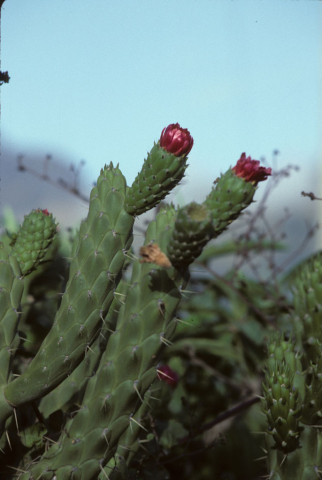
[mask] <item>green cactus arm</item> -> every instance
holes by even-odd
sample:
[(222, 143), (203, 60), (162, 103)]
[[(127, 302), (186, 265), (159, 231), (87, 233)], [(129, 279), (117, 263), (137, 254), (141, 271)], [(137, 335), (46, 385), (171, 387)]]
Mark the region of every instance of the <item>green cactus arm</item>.
[(167, 247), (167, 253), (172, 265), (181, 268), (190, 264), (200, 255), (204, 247), (212, 237), (214, 233), (212, 221), (212, 216), (207, 208), (203, 205), (192, 202), (192, 203), (180, 209), (177, 216), (172, 236)]
[[(315, 395), (320, 393), (320, 385), (316, 384), (310, 389), (304, 382), (304, 378), (301, 372), (301, 362), (299, 356), (295, 351), (294, 342), (285, 340), (283, 335), (277, 334), (271, 338), (268, 348), (269, 355), (268, 364), (268, 369), (263, 387), (264, 391), (263, 408), (264, 412), (267, 416), (270, 426), (266, 438), (267, 464), (270, 477), (277, 480), (311, 480), (320, 478), (320, 474), (322, 463), (322, 436), (316, 425), (312, 428), (303, 423), (311, 423), (320, 418), (316, 409), (321, 407), (321, 400)], [(305, 395), (304, 405), (303, 399)]]
[(216, 237), (224, 231), (230, 224), (233, 220), (237, 219), (241, 212), (252, 203), (255, 192), (257, 188), (253, 183), (247, 181), (242, 178), (237, 176), (231, 168), (226, 173), (221, 175), (215, 182), (215, 186), (204, 202), (204, 204), (213, 216), (214, 237)]
[(107, 314), (104, 319), (100, 334), (89, 348), (84, 358), (72, 374), (65, 379), (57, 388), (41, 399), (39, 406), (39, 410), (46, 419), (54, 412), (58, 410), (66, 411), (74, 405), (81, 405), (83, 400), (87, 384), (92, 375), (96, 373), (100, 361), (107, 344), (110, 335), (116, 328), (118, 313), (121, 304), (119, 295), (124, 296), (128, 288), (126, 282), (121, 281), (118, 285), (114, 294), (114, 298)]
[(11, 363), (20, 341), (17, 330), (19, 319), (19, 309), (23, 291), (23, 281), (18, 262), (16, 258), (7, 254), (2, 243), (0, 243), (0, 388), (6, 385), (9, 379), (9, 375), (11, 371)]
[(188, 130), (181, 127), (177, 122), (176, 124), (171, 124), (162, 131), (159, 142), (155, 143), (152, 149), (148, 154), (141, 169), (130, 188), (128, 189), (125, 201), (125, 209), (129, 214), (138, 215), (157, 205), (181, 180), (184, 176), (185, 171), (187, 167), (187, 156), (191, 150), (194, 142)]
[(187, 158), (185, 155), (178, 157), (162, 148), (158, 141), (148, 154), (141, 170), (138, 174), (132, 185), (128, 191), (125, 202), (125, 208), (128, 213), (139, 215), (160, 203), (181, 180), (187, 167)]
[(269, 425), (268, 433), (272, 435), (276, 443), (276, 448), (280, 450), (286, 454), (300, 448), (300, 437), (302, 429), (299, 423), (301, 412), (302, 398), (304, 390), (304, 378), (301, 374), (302, 368), (299, 357), (295, 351), (295, 344), (291, 340), (287, 341), (284, 339), (284, 335), (277, 334), (272, 336), (268, 345), (268, 349), (269, 357), (267, 363), (267, 369), (263, 386), (263, 410), (267, 418)]
[(296, 273), (293, 277), (292, 287), (294, 296), (293, 299), (294, 311), (292, 315), (293, 323), (295, 328), (302, 340), (303, 347), (308, 359), (308, 365), (312, 360), (313, 364), (317, 362), (321, 355), (320, 350), (320, 346), (322, 343), (322, 251), (302, 264), (296, 269)]
[(269, 475), (269, 479), (276, 480), (319, 480), (322, 466), (322, 434), (316, 429), (304, 426), (301, 435), (301, 448), (286, 454), (278, 449), (274, 449), (274, 441), (270, 435), (266, 435), (267, 465)]
[(135, 421), (124, 431), (119, 440), (118, 446), (112, 458), (104, 468), (104, 471), (99, 474), (98, 480), (106, 480), (106, 475), (112, 480), (116, 480), (126, 478), (128, 478), (128, 468), (134, 455), (138, 451), (140, 444), (138, 437), (143, 430), (145, 417), (150, 408), (147, 397), (149, 397), (150, 391), (148, 390), (144, 397), (144, 401), (139, 408), (133, 417)]
[(51, 213), (46, 210), (37, 209), (32, 211), (30, 214), (25, 216), (24, 221), (17, 234), (15, 234), (13, 242), (12, 255), (16, 257), (20, 266), (22, 275), (28, 275), (37, 268), (43, 259), (48, 249), (55, 238), (57, 225)]
[[(132, 277), (131, 284), (125, 304), (121, 307), (116, 331), (110, 338), (97, 374), (89, 381), (84, 399), (83, 406), (74, 418), (67, 430), (68, 434), (62, 437), (61, 441), (51, 449), (31, 471), (36, 478), (48, 469), (60, 479), (63, 472), (74, 471), (80, 478), (90, 480), (99, 474), (101, 469), (111, 458), (120, 437), (131, 423), (132, 417), (141, 404), (141, 400), (157, 374), (155, 367), (164, 344), (174, 331), (176, 322), (173, 318), (181, 298), (181, 291), (187, 281), (187, 271), (184, 276), (174, 269), (164, 270), (148, 263), (142, 264), (135, 262)], [(173, 209), (159, 212), (156, 222), (151, 222), (147, 232), (146, 243), (157, 241), (162, 249), (168, 242), (175, 216)]]
[(102, 169), (96, 185), (92, 190), (88, 215), (80, 230), (77, 255), (71, 260), (69, 280), (53, 325), (35, 357), (23, 375), (7, 386), (4, 395), (7, 405), (0, 402), (0, 426), (14, 408), (46, 395), (64, 380), (77, 366), (84, 357), (86, 349), (93, 341), (98, 333), (102, 321), (113, 299), (113, 292), (117, 285), (124, 262), (126, 253), (132, 242), (133, 217), (124, 211), (124, 201), (126, 189), (126, 181), (119, 169), (111, 164)]
[(312, 425), (316, 427), (322, 424), (322, 345), (320, 345), (320, 356), (315, 363), (311, 362), (311, 364), (307, 370), (306, 379), (306, 389), (304, 397), (302, 411), (301, 422), (308, 425)]

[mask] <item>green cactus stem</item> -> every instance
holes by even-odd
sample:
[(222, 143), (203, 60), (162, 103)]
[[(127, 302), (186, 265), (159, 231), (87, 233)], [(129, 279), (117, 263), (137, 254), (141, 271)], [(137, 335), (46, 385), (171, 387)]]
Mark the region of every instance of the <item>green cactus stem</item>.
[(204, 202), (205, 206), (211, 211), (213, 218), (214, 236), (217, 236), (228, 227), (231, 222), (236, 219), (245, 208), (251, 204), (258, 183), (267, 179), (267, 175), (271, 175), (271, 168), (267, 168), (260, 166), (260, 161), (250, 159), (244, 152), (233, 168), (229, 169), (226, 173), (221, 175), (215, 182), (215, 186)]
[(183, 129), (177, 124), (171, 124), (163, 131), (159, 142), (155, 144), (145, 160), (141, 170), (138, 174), (132, 185), (128, 190), (125, 202), (125, 210), (129, 213), (135, 215), (140, 215), (158, 204), (181, 180), (187, 167), (187, 156), (193, 145), (193, 140), (187, 129)]
[(99, 332), (102, 320), (105, 316), (113, 299), (113, 294), (119, 280), (127, 252), (132, 242), (133, 217), (123, 210), (126, 191), (126, 180), (119, 169), (111, 164), (102, 169), (96, 186), (92, 189), (88, 217), (81, 225), (76, 256), (71, 260), (69, 280), (53, 325), (35, 357), (24, 374), (8, 385), (0, 402), (0, 426), (12, 412), (14, 408), (46, 395), (64, 380), (74, 370), (84, 357), (87, 349)]
[(142, 432), (147, 438), (143, 442), (147, 442), (153, 439), (153, 434), (144, 432), (144, 419), (149, 409), (149, 404), (148, 400), (150, 395), (149, 389), (144, 396), (144, 401), (140, 406), (136, 413), (133, 417), (135, 421), (133, 421), (120, 437), (117, 449), (114, 455), (105, 467), (103, 472), (98, 476), (98, 480), (106, 480), (106, 475), (112, 480), (122, 480), (129, 477), (129, 473), (128, 469), (134, 456), (139, 449), (141, 442), (138, 437)]
[(52, 215), (46, 210), (37, 209), (32, 211), (29, 215), (25, 216), (24, 221), (18, 233), (14, 236), (12, 253), (17, 259), (20, 266), (21, 272), (24, 276), (29, 274), (36, 269), (39, 264), (43, 259), (55, 236), (57, 225)]
[(322, 347), (321, 349), (321, 355), (316, 364), (311, 363), (311, 366), (308, 370), (307, 378), (309, 382), (306, 386), (306, 392), (303, 403), (303, 408), (301, 420), (302, 423), (310, 425), (321, 425), (322, 421)]
[[(166, 270), (148, 263), (140, 264), (137, 260), (133, 267), (131, 283), (124, 305), (120, 308), (117, 329), (111, 336), (96, 375), (89, 380), (82, 407), (67, 427), (60, 441), (48, 451), (38, 465), (32, 468), (32, 477), (26, 476), (21, 479), (44, 477), (51, 478), (55, 475), (57, 479), (72, 473), (77, 479), (88, 480), (96, 478), (104, 466), (112, 457), (120, 437), (133, 421), (132, 417), (141, 404), (145, 393), (157, 375), (156, 368), (161, 353), (175, 329), (176, 322), (173, 318), (181, 298), (181, 291), (188, 281), (187, 272), (183, 275), (173, 268)], [(171, 236), (176, 213), (172, 206), (159, 212), (156, 220), (149, 225), (145, 243), (156, 242), (165, 250)], [(44, 476), (44, 472), (48, 472), (48, 476)]]
[(23, 291), (23, 281), (17, 259), (13, 256), (8, 256), (4, 248), (4, 244), (0, 242), (0, 387), (7, 384), (11, 370), (11, 363), (20, 341), (17, 330), (19, 318), (19, 309)]
[(250, 205), (253, 199), (256, 189), (253, 183), (245, 181), (244, 179), (237, 176), (230, 168), (226, 173), (221, 175), (215, 182), (215, 186), (204, 202), (204, 204), (208, 210), (212, 213), (213, 219), (214, 237), (216, 237), (224, 231), (240, 214), (246, 207)]
[(87, 384), (92, 375), (97, 371), (101, 358), (104, 352), (109, 338), (112, 332), (115, 331), (118, 317), (118, 311), (121, 304), (120, 299), (126, 292), (128, 288), (127, 284), (121, 281), (117, 287), (115, 292), (113, 301), (105, 318), (99, 335), (87, 351), (85, 357), (72, 374), (65, 379), (57, 388), (41, 399), (39, 406), (39, 410), (46, 419), (53, 413), (58, 410), (66, 412), (75, 405), (81, 405), (83, 400)]
[(311, 259), (303, 264), (299, 270), (294, 280), (293, 286), (294, 296), (294, 310), (293, 319), (295, 327), (302, 337), (302, 342), (309, 361), (316, 363), (319, 359), (321, 354), (322, 334), (322, 251)]
[(293, 380), (294, 376), (291, 374), (290, 369), (286, 364), (276, 361), (274, 367), (269, 366), (263, 385), (264, 395), (263, 410), (267, 417), (270, 427), (269, 433), (273, 436), (277, 447), (285, 453), (292, 452), (299, 447), (299, 439), (301, 431), (299, 424), (299, 418), (301, 414), (301, 409), (298, 390), (293, 387)]
[(172, 237), (167, 248), (168, 256), (172, 264), (177, 267), (187, 266), (193, 262), (201, 253), (204, 247), (213, 236), (212, 216), (205, 206), (192, 201), (192, 203), (180, 209), (178, 213)]
[(304, 426), (301, 435), (300, 448), (286, 454), (282, 450), (274, 448), (274, 441), (272, 436), (266, 435), (266, 448), (268, 453), (267, 460), (267, 465), (269, 473), (269, 480), (319, 480), (322, 466), (322, 434), (316, 429), (310, 427)]

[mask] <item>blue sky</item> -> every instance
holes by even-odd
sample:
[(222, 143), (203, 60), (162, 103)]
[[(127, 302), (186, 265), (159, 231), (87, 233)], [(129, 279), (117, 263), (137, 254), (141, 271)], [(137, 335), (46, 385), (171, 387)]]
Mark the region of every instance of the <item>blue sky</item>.
[(85, 175), (88, 181), (94, 181), (104, 163), (118, 162), (130, 185), (133, 181), (147, 152), (158, 138), (163, 127), (176, 121), (190, 130), (196, 142), (189, 156), (187, 187), (195, 200), (202, 200), (220, 172), (234, 165), (243, 151), (255, 158), (266, 156), (269, 163), (273, 149), (280, 149), (280, 164), (296, 163), (303, 166), (304, 173), (320, 160), (321, 140), (321, 38), (322, 2), (299, 1), (221, 0), (56, 0), (52, 2), (41, 0), (6, 0), (2, 8), (2, 70), (8, 70), (11, 77), (10, 83), (1, 87), (2, 143), (19, 152), (31, 150), (65, 157), (76, 163), (83, 158), (86, 162)]

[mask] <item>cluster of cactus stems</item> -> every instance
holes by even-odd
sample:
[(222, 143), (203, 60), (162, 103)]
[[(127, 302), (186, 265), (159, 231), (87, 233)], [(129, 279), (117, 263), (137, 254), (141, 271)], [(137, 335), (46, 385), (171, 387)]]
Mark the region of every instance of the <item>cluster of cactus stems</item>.
[(268, 464), (270, 476), (273, 480), (310, 480), (322, 478), (322, 338), (321, 334), (322, 316), (322, 282), (322, 256), (319, 254), (311, 258), (298, 268), (294, 275), (292, 287), (294, 295), (292, 315), (293, 329), (287, 341), (284, 334), (275, 335), (270, 341), (268, 347), (269, 355), (265, 380), (263, 384), (263, 410), (267, 417), (269, 425), (267, 442)]
[[(189, 267), (201, 254), (207, 243), (218, 236), (251, 204), (259, 182), (267, 179), (272, 171), (243, 154), (235, 166), (219, 177), (203, 203), (193, 202), (181, 208), (165, 204), (148, 226), (140, 260), (130, 256), (135, 218), (159, 204), (182, 179), (187, 167), (187, 157), (193, 146), (193, 139), (188, 130), (173, 123), (163, 130), (159, 141), (154, 144), (132, 186), (128, 187), (119, 166), (105, 165), (91, 193), (88, 215), (81, 225), (73, 244), (67, 284), (49, 330), (29, 364), (17, 368), (15, 355), (20, 343), (19, 320), (24, 310), (22, 300), (29, 276), (43, 266), (57, 239), (55, 218), (46, 210), (36, 209), (26, 216), (18, 232), (11, 237), (10, 249), (0, 244), (0, 445), (3, 452), (10, 448), (10, 432), (16, 420), (33, 412), (33, 419), (20, 434), (25, 449), (14, 466), (20, 479), (88, 480), (110, 478), (111, 462), (116, 463), (125, 480), (128, 465), (137, 447), (136, 440), (142, 427), (141, 419), (150, 408), (151, 386), (155, 380), (162, 377), (172, 386), (177, 380), (173, 371), (159, 365), (164, 353), (171, 342), (178, 322), (176, 313), (189, 280)], [(271, 478), (316, 479), (321, 468), (321, 441), (318, 426), (322, 415), (322, 396), (321, 259), (317, 258), (300, 272), (296, 285), (294, 324), (295, 334), (303, 349), (300, 355), (291, 340), (276, 336), (269, 345), (269, 360), (264, 385), (263, 408), (269, 422), (269, 459)], [(42, 440), (58, 410), (61, 414), (58, 431), (50, 447), (44, 449)], [(125, 281), (122, 277), (126, 264), (131, 264), (131, 277)], [(75, 405), (79, 407), (70, 414), (69, 409)]]

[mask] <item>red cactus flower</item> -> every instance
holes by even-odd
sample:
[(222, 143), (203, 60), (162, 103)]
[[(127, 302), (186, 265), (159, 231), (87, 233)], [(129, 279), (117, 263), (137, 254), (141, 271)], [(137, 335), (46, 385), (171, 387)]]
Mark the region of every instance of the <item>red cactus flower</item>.
[(160, 141), (160, 146), (168, 152), (173, 154), (178, 157), (184, 155), (188, 155), (191, 150), (193, 146), (194, 141), (188, 129), (181, 128), (177, 122), (176, 124), (171, 124), (167, 127), (163, 129), (161, 134)]
[(171, 369), (168, 365), (163, 365), (159, 367), (158, 368), (158, 375), (159, 379), (167, 383), (173, 388), (178, 384), (179, 378), (178, 374)]
[(257, 186), (258, 182), (266, 180), (268, 175), (271, 175), (272, 168), (267, 168), (260, 166), (260, 162), (256, 160), (252, 160), (250, 156), (246, 158), (246, 154), (242, 152), (242, 154), (236, 165), (232, 169), (238, 177), (242, 178), (248, 182), (253, 182)]
[(41, 211), (46, 215), (49, 216), (50, 214), (47, 209)]

